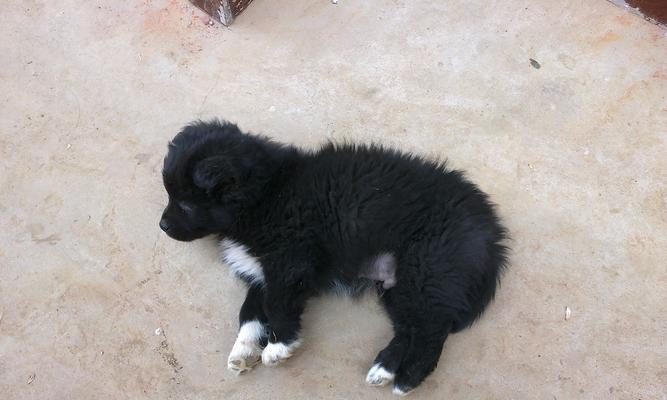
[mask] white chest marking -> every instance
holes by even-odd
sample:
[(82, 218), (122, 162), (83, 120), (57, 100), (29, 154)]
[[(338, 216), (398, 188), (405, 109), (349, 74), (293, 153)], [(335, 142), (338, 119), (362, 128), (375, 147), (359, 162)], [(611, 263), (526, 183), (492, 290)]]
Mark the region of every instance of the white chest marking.
[(253, 284), (264, 285), (264, 274), (261, 264), (257, 258), (248, 253), (248, 247), (229, 239), (223, 239), (220, 243), (223, 262), (227, 263), (234, 274), (242, 278), (248, 279)]

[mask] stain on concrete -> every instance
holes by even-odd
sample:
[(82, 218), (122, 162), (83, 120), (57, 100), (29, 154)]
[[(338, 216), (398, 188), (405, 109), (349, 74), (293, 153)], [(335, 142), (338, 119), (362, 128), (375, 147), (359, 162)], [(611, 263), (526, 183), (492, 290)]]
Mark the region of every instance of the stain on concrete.
[(592, 47), (596, 49), (617, 41), (621, 39), (621, 37), (616, 33), (612, 31), (607, 31), (605, 34), (600, 37), (596, 38), (592, 43)]
[(172, 351), (170, 351), (169, 345), (166, 339), (160, 342), (160, 344), (156, 350), (162, 357), (165, 362), (172, 368), (174, 373), (178, 373), (183, 368), (178, 361)]

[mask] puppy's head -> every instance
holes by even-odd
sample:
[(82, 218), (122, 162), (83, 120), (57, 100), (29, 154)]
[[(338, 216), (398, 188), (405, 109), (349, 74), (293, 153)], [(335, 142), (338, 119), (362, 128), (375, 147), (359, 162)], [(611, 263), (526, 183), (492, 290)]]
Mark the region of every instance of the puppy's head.
[(215, 121), (208, 123), (200, 122), (187, 126), (170, 142), (163, 169), (163, 182), (170, 199), (160, 221), (160, 228), (172, 238), (183, 241), (189, 241), (216, 233), (224, 233), (231, 227), (243, 208), (253, 205), (260, 196), (264, 186), (272, 174), (274, 150), (280, 149), (263, 138), (242, 133), (235, 125)]

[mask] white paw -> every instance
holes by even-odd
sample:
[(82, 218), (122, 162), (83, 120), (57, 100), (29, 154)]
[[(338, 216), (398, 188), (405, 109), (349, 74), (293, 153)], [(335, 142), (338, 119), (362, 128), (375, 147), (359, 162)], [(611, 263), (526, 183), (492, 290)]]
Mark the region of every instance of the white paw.
[(399, 396), (407, 396), (411, 391), (411, 389), (404, 389), (397, 386), (394, 386), (392, 393)]
[(240, 374), (250, 370), (261, 360), (262, 348), (256, 343), (244, 343), (237, 341), (229, 355), (228, 360), (228, 369), (237, 373)]
[(239, 374), (250, 370), (261, 360), (262, 348), (260, 344), (261, 339), (265, 333), (265, 327), (258, 321), (248, 321), (240, 329), (237, 338), (228, 358), (228, 369)]
[(295, 349), (300, 345), (300, 341), (297, 340), (287, 345), (283, 343), (269, 343), (263, 351), (261, 355), (262, 363), (267, 366), (275, 366), (292, 356)]
[(366, 381), (369, 385), (376, 386), (383, 386), (393, 381), (395, 374), (386, 370), (386, 369), (379, 364), (374, 364), (368, 372), (366, 377)]

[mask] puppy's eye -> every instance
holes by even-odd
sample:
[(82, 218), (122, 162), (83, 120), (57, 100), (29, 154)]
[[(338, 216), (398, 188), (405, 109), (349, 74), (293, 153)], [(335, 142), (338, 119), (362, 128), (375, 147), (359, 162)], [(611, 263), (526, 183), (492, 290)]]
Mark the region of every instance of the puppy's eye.
[(178, 202), (179, 207), (186, 212), (192, 212), (194, 207), (188, 203), (184, 202)]

